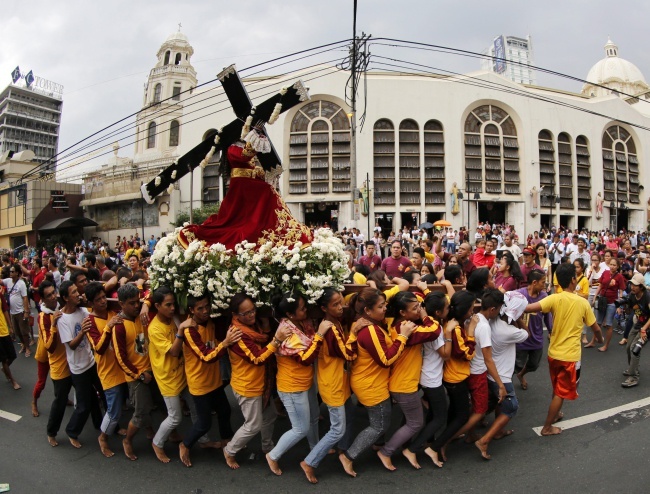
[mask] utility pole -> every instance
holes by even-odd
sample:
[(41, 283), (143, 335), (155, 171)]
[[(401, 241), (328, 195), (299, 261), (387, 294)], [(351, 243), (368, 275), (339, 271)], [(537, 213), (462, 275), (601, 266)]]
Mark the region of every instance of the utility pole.
[(357, 153), (356, 146), (356, 99), (357, 85), (356, 80), (357, 58), (356, 19), (357, 21), (357, 0), (354, 0), (353, 11), (353, 30), (352, 45), (351, 68), (352, 89), (351, 102), (351, 110), (350, 125), (351, 129), (350, 154), (350, 170), (353, 220), (357, 220), (354, 214), (355, 210), (355, 202), (358, 201), (356, 194), (357, 188), (357, 162), (356, 157)]

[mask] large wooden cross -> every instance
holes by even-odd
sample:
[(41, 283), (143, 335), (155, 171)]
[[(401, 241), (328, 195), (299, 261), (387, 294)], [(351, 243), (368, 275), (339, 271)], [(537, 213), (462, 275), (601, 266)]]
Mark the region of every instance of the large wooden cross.
[[(218, 77), (231, 104), (237, 118), (225, 126), (219, 133), (219, 142), (215, 144), (215, 133), (211, 133), (203, 141), (164, 170), (155, 178), (140, 188), (145, 200), (152, 205), (156, 196), (164, 192), (171, 185), (195, 169), (214, 145), (216, 149), (214, 154), (226, 151), (229, 146), (241, 138), (242, 129), (247, 118), (251, 114), (252, 102), (233, 64), (223, 70)], [(287, 88), (284, 94), (280, 92), (256, 106), (252, 126), (263, 130), (263, 126), (272, 115), (277, 103), (283, 104), (280, 112), (284, 112), (296, 105), (309, 99), (307, 90), (300, 80)], [(280, 158), (271, 142), (271, 153), (260, 153), (256, 156), (265, 170), (270, 170), (281, 164)]]

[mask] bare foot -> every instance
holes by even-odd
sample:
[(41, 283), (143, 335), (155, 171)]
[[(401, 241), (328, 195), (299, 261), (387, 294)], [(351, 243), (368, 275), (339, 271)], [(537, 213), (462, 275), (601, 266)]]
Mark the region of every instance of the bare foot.
[(583, 346), (583, 348), (592, 348), (596, 345), (592, 342), (589, 343)]
[(377, 451), (377, 455), (386, 469), (390, 471), (395, 471), (396, 467), (393, 465), (390, 457), (385, 455), (380, 452), (382, 451)]
[(339, 456), (339, 459), (342, 464), (344, 469), (346, 473), (352, 477), (356, 477), (357, 475), (353, 468), (353, 463), (345, 454), (341, 453)]
[(168, 439), (168, 440), (172, 442), (179, 443), (183, 440), (183, 438), (178, 432), (174, 430), (170, 435)]
[(13, 389), (16, 390), (20, 390), (21, 388), (21, 386), (14, 380), (12, 383)]
[(444, 464), (439, 458), (438, 453), (428, 446), (424, 451), (425, 454), (431, 458), (433, 462), (438, 468), (442, 468)]
[(179, 445), (179, 454), (181, 462), (187, 467), (191, 467), (192, 465), (190, 460), (189, 451), (190, 453), (189, 447), (188, 449), (182, 441)]
[(410, 449), (404, 449), (402, 452), (403, 455), (415, 469), (420, 469), (421, 467), (418, 462), (417, 459), (417, 455), (409, 450)]
[(163, 463), (168, 463), (170, 462), (170, 458), (165, 454), (164, 449), (159, 447), (156, 445), (152, 443), (152, 446), (155, 453), (159, 461)]
[(587, 339), (583, 337), (581, 341), (582, 344), (584, 345), (588, 344), (588, 340)]
[(493, 439), (495, 440), (499, 440), (509, 436), (513, 434), (514, 432), (514, 430), (501, 430), (500, 432), (495, 435)]
[[(208, 441), (206, 442), (198, 443), (199, 447), (205, 449), (219, 449), (223, 447), (222, 442), (218, 441)], [(182, 440), (181, 443), (182, 445)]]
[(471, 433), (467, 433), (465, 436), (464, 441), (466, 444), (470, 444), (473, 443), (479, 439), (479, 437), (477, 434)]
[(563, 412), (560, 411), (556, 416), (553, 422), (554, 423), (556, 423), (560, 421), (564, 418), (564, 416)]
[(40, 414), (36, 402), (32, 402), (31, 404), (31, 408), (33, 417), (39, 417)]
[(300, 465), (304, 472), (306, 476), (308, 481), (313, 484), (319, 483), (318, 482), (318, 480), (314, 474), (314, 468), (308, 465), (305, 461), (300, 461)]
[(122, 440), (123, 444), (123, 447), (125, 455), (131, 460), (133, 461), (137, 460), (137, 456), (134, 454), (133, 449), (131, 442), (127, 439), (126, 438)]
[(522, 390), (527, 390), (528, 384), (527, 386), (527, 382), (524, 376), (523, 376), (519, 373), (515, 374), (520, 382), (520, 385)]
[(127, 434), (127, 429), (123, 428), (120, 428), (117, 432), (118, 435), (123, 436), (125, 437)]
[(599, 348), (598, 347), (598, 351), (603, 352), (607, 351), (608, 347), (606, 346), (607, 345), (603, 346)]
[(31, 357), (31, 352), (28, 348), (25, 352), (25, 357), (27, 358)]
[(488, 452), (487, 447), (487, 445), (482, 443), (480, 439), (474, 443), (481, 453), (482, 457), (487, 460), (488, 460), (492, 459)]
[(58, 442), (56, 441), (55, 437), (47, 436), (48, 443), (53, 447), (54, 447), (58, 446)]
[(114, 452), (110, 449), (106, 438), (102, 435), (101, 434), (98, 438), (101, 453), (106, 457), (109, 458), (114, 456)]
[(558, 427), (552, 426), (548, 426), (550, 427), (545, 427), (541, 430), (541, 434), (542, 436), (546, 436), (557, 435), (562, 433), (562, 429)]
[(271, 470), (274, 474), (278, 476), (282, 475), (282, 472), (277, 461), (273, 460), (269, 455), (268, 452), (265, 456), (269, 466)]
[(77, 439), (71, 438), (69, 438), (69, 440), (71, 444), (74, 448), (79, 449), (83, 446), (81, 444)]
[(225, 448), (223, 451), (226, 462), (229, 467), (234, 470), (239, 468), (240, 467), (236, 460), (234, 456), (230, 456), (226, 451)]

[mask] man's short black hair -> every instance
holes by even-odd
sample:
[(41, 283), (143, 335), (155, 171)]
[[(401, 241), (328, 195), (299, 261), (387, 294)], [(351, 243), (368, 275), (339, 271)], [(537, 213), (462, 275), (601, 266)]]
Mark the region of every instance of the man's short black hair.
[(504, 302), (504, 294), (499, 290), (495, 288), (487, 288), (481, 296), (481, 309), (486, 310), (492, 308), (500, 307)]
[(565, 291), (570, 285), (572, 281), (576, 276), (575, 267), (573, 264), (561, 263), (557, 268), (555, 273), (559, 286)]

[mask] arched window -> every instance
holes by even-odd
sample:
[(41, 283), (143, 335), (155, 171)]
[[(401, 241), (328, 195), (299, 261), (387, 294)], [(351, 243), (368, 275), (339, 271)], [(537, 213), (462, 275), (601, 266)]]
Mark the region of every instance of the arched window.
[(574, 209), (574, 204), (573, 199), (574, 195), (573, 186), (573, 169), (571, 143), (571, 138), (567, 133), (563, 132), (558, 135), (558, 152), (559, 174), (559, 183), (560, 207), (564, 209)]
[(373, 152), (374, 202), (375, 205), (395, 205), (395, 132), (393, 123), (386, 119), (379, 119), (374, 126), (373, 138), (374, 148)]
[(149, 125), (148, 127), (147, 134), (147, 148), (154, 148), (155, 146), (156, 134), (156, 123), (152, 121)]
[(636, 146), (633, 138), (625, 129), (617, 125), (612, 125), (604, 132), (602, 142), (604, 190), (604, 201), (614, 201), (618, 204), (627, 202), (639, 204), (639, 164), (636, 152)]
[(170, 124), (170, 129), (169, 146), (171, 147), (180, 145), (179, 144), (179, 122), (175, 120), (173, 120)]
[(401, 122), (399, 128), (399, 179), (400, 201), (400, 205), (417, 205), (421, 203), (420, 196), (420, 140), (418, 124), (414, 120), (408, 119)]
[(578, 201), (578, 209), (583, 210), (591, 210), (591, 184), (590, 161), (589, 144), (587, 138), (581, 135), (576, 138), (576, 166)]
[(547, 130), (541, 130), (538, 135), (539, 166), (540, 170), (540, 186), (544, 187), (543, 195), (541, 193), (541, 207), (552, 207), (555, 193), (556, 193), (555, 186), (556, 182), (555, 167), (556, 163), (553, 136), (551, 132)]
[(289, 194), (304, 194), (308, 192), (315, 194), (350, 192), (350, 129), (348, 117), (343, 109), (336, 104), (326, 101), (313, 101), (303, 106), (295, 115), (291, 124), (289, 155)]
[(162, 87), (161, 83), (159, 83), (155, 85), (154, 92), (154, 103), (159, 103), (161, 100)]
[(470, 112), (465, 123), (465, 163), (466, 179), (470, 192), (482, 192), (485, 185), (485, 192), (493, 194), (519, 194), (520, 190), (518, 142), (516, 128), (512, 118), (502, 109), (493, 105), (483, 105)]
[(179, 65), (181, 62), (182, 58), (182, 54), (180, 53), (176, 53), (175, 58), (175, 65)]
[(166, 51), (164, 59), (164, 65), (168, 65), (169, 64), (170, 56), (170, 50)]

